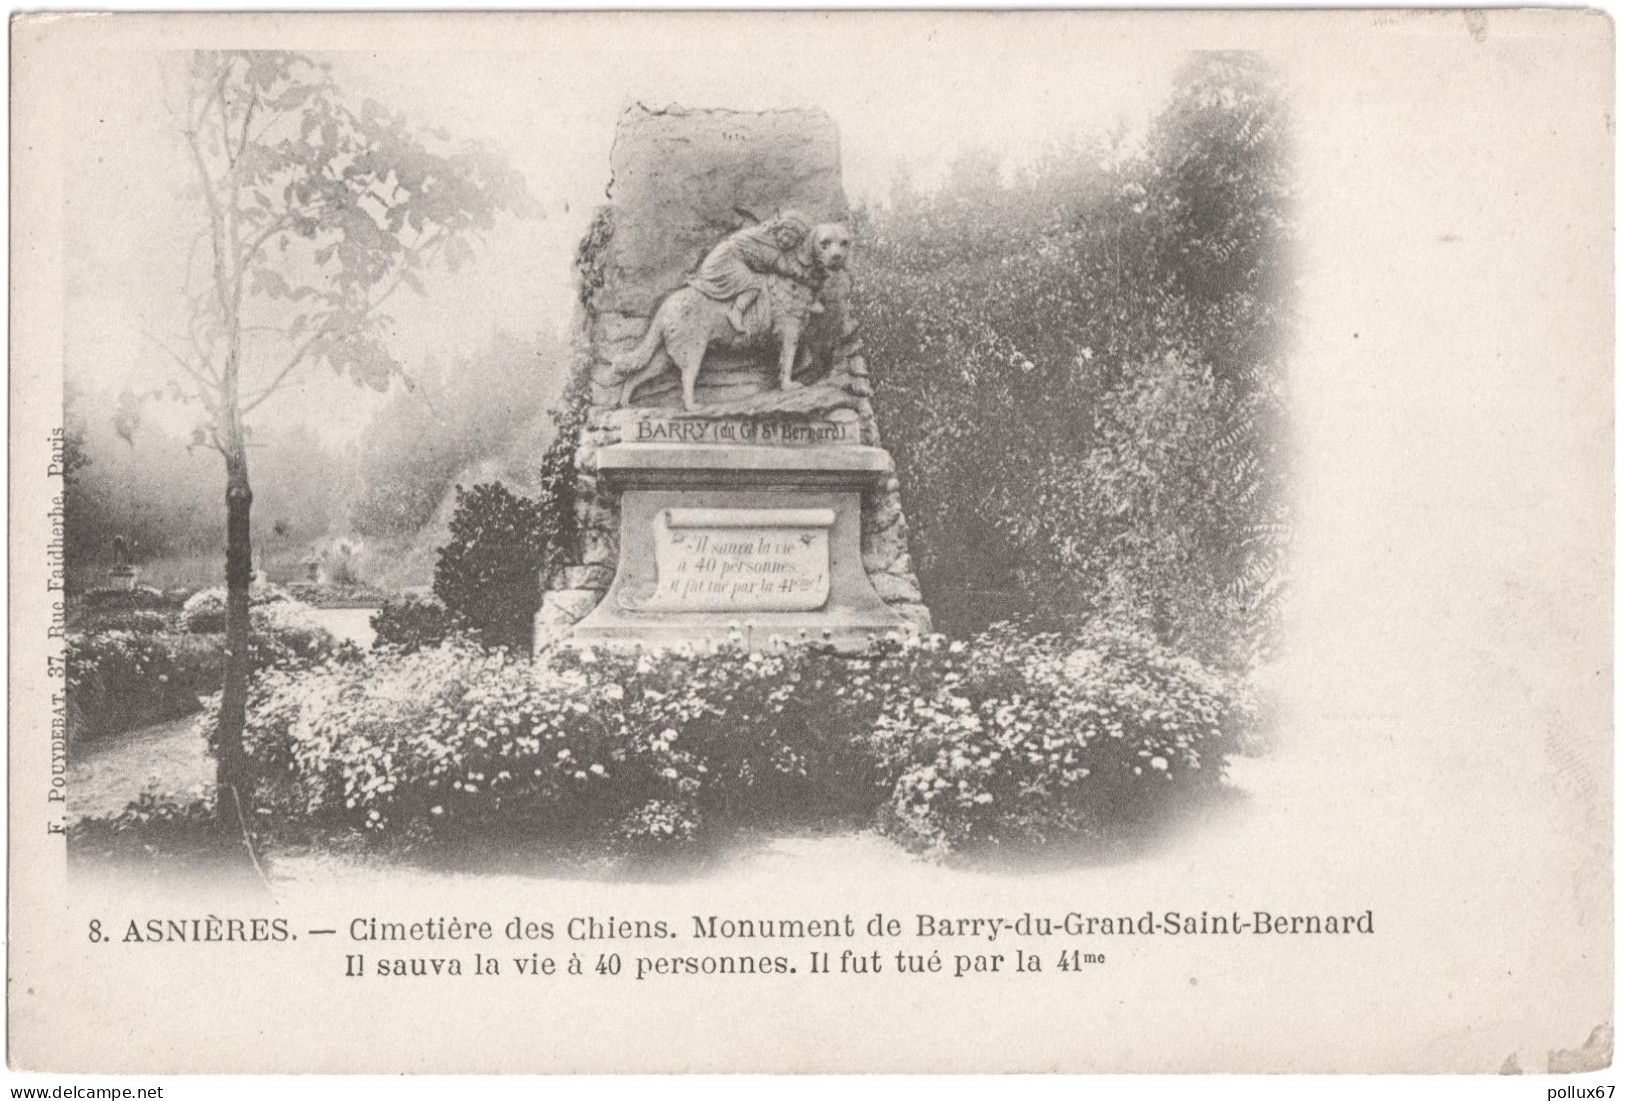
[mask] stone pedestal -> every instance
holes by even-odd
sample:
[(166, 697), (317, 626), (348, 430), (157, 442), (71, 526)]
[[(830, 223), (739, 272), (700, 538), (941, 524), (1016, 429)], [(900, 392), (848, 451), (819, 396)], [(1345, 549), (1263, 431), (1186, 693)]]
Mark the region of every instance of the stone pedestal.
[(889, 454), (875, 447), (672, 444), (613, 445), (598, 453), (598, 483), (620, 493), (619, 554), (613, 582), (603, 600), (569, 635), (581, 644), (639, 642), (657, 645), (685, 641), (706, 645), (737, 637), (749, 647), (772, 641), (822, 640), (856, 649), (885, 634), (913, 628), (878, 595), (864, 568), (862, 547), (863, 495), (883, 486), (892, 469)]

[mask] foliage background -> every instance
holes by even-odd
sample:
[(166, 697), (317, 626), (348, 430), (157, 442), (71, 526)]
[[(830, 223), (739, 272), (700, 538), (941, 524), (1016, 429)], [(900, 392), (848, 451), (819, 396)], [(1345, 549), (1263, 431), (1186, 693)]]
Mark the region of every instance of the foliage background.
[(957, 158), (942, 189), (921, 195), (899, 177), (890, 207), (864, 213), (855, 294), (875, 375), (884, 440), (896, 453), (923, 588), (941, 628), (963, 634), (1005, 618), (1064, 628), (1098, 616), (1132, 622), (1167, 644), (1228, 667), (1268, 657), (1276, 644), (1289, 525), (1283, 433), (1292, 233), (1288, 128), (1282, 98), (1263, 65), (1248, 55), (1203, 54), (1179, 71), (1175, 92), (1139, 148), (1126, 145), (1121, 133), (1057, 149), (1030, 169), (1006, 174), (991, 154), (971, 150)]

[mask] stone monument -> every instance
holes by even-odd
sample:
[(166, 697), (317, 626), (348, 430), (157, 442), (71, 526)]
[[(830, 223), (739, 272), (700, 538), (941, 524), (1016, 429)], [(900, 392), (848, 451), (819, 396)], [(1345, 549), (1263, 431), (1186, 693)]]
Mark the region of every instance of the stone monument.
[(930, 629), (907, 548), (907, 531), (891, 456), (881, 446), (860, 334), (847, 309), (851, 245), (835, 124), (821, 111), (652, 110), (639, 106), (622, 117), (614, 143), (609, 203), (599, 209), (579, 252), (578, 369), (588, 375), (589, 407), (576, 454), (580, 560), (547, 578), (535, 628), (538, 651), (561, 641), (584, 645), (765, 644), (773, 637), (859, 647), (879, 636)]

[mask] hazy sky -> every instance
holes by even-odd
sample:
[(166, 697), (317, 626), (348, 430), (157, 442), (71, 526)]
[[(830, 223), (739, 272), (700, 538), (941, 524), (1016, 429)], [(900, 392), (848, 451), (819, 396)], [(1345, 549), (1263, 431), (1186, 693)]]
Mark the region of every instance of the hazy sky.
[[(1057, 33), (1017, 33), (1017, 21), (969, 17), (948, 25), (926, 18), (885, 18), (864, 24), (806, 15), (772, 33), (742, 34), (745, 24), (705, 17), (661, 24), (661, 34), (628, 34), (628, 24), (611, 15), (594, 21), (532, 24), (504, 50), (486, 35), (467, 50), (440, 33), (394, 36), (389, 49), (326, 51), (341, 87), (502, 151), (546, 209), (543, 219), (505, 222), (470, 271), (431, 281), (427, 298), (402, 300), (394, 347), (405, 363), (476, 349), (500, 326), (522, 333), (561, 328), (570, 319), (572, 253), (606, 186), (616, 119), (634, 102), (748, 109), (818, 105), (840, 125), (846, 187), (852, 200), (882, 199), (899, 166), (928, 183), (963, 146), (984, 146), (1019, 164), (1052, 143), (1097, 133), (1121, 121), (1138, 130), (1166, 95), (1184, 49), (1173, 43), (1123, 49), (1106, 21)], [(164, 67), (181, 55), (132, 50), (96, 53), (75, 75), (67, 192), (67, 372), (110, 389), (149, 385), (166, 371), (164, 356), (141, 334), (145, 325), (161, 332), (173, 324), (189, 244), (202, 224), (198, 198), (180, 197), (189, 170), (173, 119), (164, 109)], [(363, 422), (377, 399), (308, 373), (303, 384), (264, 408), (343, 436)], [(493, 400), (550, 400), (541, 393)]]

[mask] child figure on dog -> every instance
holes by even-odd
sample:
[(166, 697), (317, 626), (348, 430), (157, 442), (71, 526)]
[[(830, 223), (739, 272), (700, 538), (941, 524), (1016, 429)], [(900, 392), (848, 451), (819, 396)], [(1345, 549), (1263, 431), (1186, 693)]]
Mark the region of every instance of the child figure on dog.
[(727, 316), (734, 330), (746, 333), (746, 313), (763, 291), (761, 275), (777, 274), (805, 283), (809, 276), (795, 254), (811, 230), (811, 223), (797, 211), (786, 211), (764, 222), (738, 230), (719, 243), (705, 258), (696, 274), (687, 283), (711, 299), (733, 302)]

